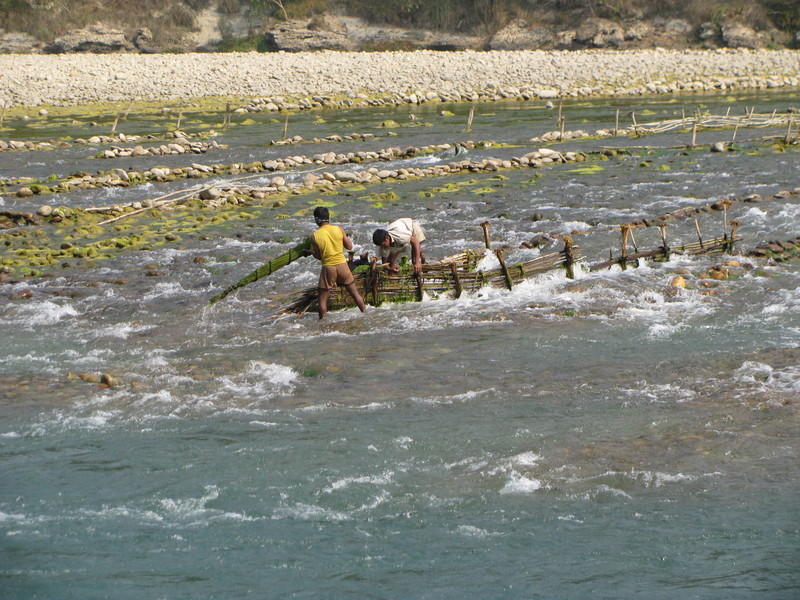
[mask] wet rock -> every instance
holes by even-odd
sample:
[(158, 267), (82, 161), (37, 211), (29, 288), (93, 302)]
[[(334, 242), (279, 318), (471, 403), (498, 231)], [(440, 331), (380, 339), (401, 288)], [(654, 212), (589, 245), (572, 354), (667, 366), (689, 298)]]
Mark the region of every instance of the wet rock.
[(682, 288), (686, 288), (687, 284), (685, 278), (680, 275), (676, 275), (671, 279), (670, 284), (671, 287)]
[(16, 192), (16, 196), (19, 198), (26, 198), (31, 197), (35, 194), (34, 193), (29, 187), (22, 187)]
[(115, 377), (108, 373), (103, 373), (100, 377), (100, 383), (104, 384), (110, 387), (114, 387), (120, 384), (119, 380)]
[(41, 216), (46, 217), (50, 216), (53, 212), (53, 208), (51, 206), (47, 205), (41, 205), (37, 211), (37, 214)]
[(725, 152), (727, 148), (725, 143), (723, 142), (715, 142), (711, 144), (711, 149), (710, 147), (711, 152), (718, 153)]

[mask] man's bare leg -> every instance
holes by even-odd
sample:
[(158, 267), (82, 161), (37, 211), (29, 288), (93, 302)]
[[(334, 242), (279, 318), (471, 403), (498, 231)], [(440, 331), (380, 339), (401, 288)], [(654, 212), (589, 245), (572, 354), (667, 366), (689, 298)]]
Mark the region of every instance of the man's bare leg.
[(356, 303), (361, 312), (365, 312), (366, 308), (365, 304), (358, 291), (354, 282), (350, 284), (345, 286), (346, 289)]
[(323, 319), (328, 310), (327, 309), (327, 303), (331, 292), (328, 290), (318, 289), (318, 301), (319, 307), (318, 309), (319, 319)]

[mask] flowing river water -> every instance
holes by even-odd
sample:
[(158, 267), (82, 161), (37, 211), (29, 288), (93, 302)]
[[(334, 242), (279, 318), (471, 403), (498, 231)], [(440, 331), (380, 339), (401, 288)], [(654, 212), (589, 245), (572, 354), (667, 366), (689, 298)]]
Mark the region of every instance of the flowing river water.
[[(608, 160), (335, 188), (332, 193), (290, 196), (281, 211), (242, 206), (243, 217), (171, 243), (0, 285), (0, 595), (4, 598), (114, 599), (243, 598), (797, 598), (800, 594), (800, 270), (797, 263), (750, 258), (743, 253), (764, 241), (793, 239), (799, 234), (800, 196), (770, 197), (800, 185), (798, 146), (777, 147), (758, 138), (785, 134), (784, 129), (740, 129), (732, 152), (711, 153), (706, 145), (686, 150), (692, 134), (685, 130), (638, 138), (586, 139), (549, 147), (589, 152), (608, 147), (629, 148)], [(673, 257), (667, 262), (596, 271), (580, 268), (572, 281), (557, 270), (507, 290), (489, 289), (462, 297), (333, 312), (321, 323), (314, 314), (274, 316), (284, 294), (316, 284), (319, 263), (306, 257), (208, 308), (208, 298), (315, 229), (307, 209), (324, 200), (361, 250), (371, 250), (371, 231), (401, 216), (418, 218), (428, 230), (427, 256), (434, 260), (482, 244), (480, 223), (489, 220), (494, 242), (509, 245), (510, 263), (548, 250), (518, 248), (537, 233), (578, 233), (755, 192), (764, 202), (732, 204), (728, 216), (742, 221), (735, 256)], [(464, 134), (468, 105), (321, 111), (293, 116), (289, 132), (307, 138), (369, 130), (377, 137), (352, 144), (353, 150), (488, 139), (497, 145), (469, 150), (469, 159), (512, 157), (549, 144), (527, 141), (556, 127), (556, 109), (516, 102), (477, 106), (472, 133)], [(798, 93), (565, 102), (566, 129), (613, 127), (617, 107), (644, 122), (701, 112), (783, 111), (798, 104)], [(233, 127), (216, 139), (227, 147), (196, 160), (225, 164), (328, 151), (331, 145), (265, 146), (284, 123), (256, 115), (252, 126)], [(74, 146), (64, 150), (0, 153), (0, 176), (46, 176), (112, 168), (89, 157), (103, 148)], [(50, 204), (88, 206), (145, 200), (190, 182), (67, 193)], [(619, 233), (575, 234), (587, 265), (619, 252)], [(740, 262), (729, 278), (706, 288), (698, 275), (733, 258)], [(709, 212), (698, 219), (705, 237), (722, 235), (723, 213)], [(668, 229), (673, 244), (697, 239), (690, 219)], [(5, 196), (0, 210), (33, 210), (43, 202)], [(435, 153), (396, 161), (391, 168), (453, 159)], [(111, 373), (118, 385), (97, 385), (74, 376), (80, 373)], [(699, 132), (697, 144), (731, 139), (731, 129)], [(639, 249), (659, 246), (658, 231), (636, 230)], [(148, 164), (186, 165), (186, 157), (163, 157)], [(669, 286), (677, 272), (690, 281), (686, 289)], [(130, 158), (113, 166), (142, 166)]]

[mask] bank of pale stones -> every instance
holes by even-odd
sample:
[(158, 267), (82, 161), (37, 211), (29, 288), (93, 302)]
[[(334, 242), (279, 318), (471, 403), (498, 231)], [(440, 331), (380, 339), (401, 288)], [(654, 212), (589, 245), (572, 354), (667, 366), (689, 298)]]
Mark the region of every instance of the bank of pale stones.
[(355, 52), (186, 54), (167, 55), (0, 55), (0, 105), (12, 106), (75, 105), (136, 100), (163, 101), (205, 97), (236, 97), (253, 110), (301, 109), (327, 105), (416, 104), (434, 102), (551, 99), (561, 97), (687, 93), (741, 89), (800, 87), (800, 52), (793, 50), (653, 50), (638, 50), (438, 52), (428, 51), (359, 53)]

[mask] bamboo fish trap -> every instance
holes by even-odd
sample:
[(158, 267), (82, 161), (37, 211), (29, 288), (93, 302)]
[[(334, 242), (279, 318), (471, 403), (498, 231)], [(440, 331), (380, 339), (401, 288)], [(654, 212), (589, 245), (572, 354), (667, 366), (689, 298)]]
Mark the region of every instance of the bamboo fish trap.
[[(568, 277), (573, 277), (573, 264), (581, 258), (579, 249), (570, 238), (564, 237), (564, 249), (527, 261), (506, 266), (503, 249), (493, 251), (501, 265), (497, 268), (483, 270), (478, 268), (478, 264), (491, 250), (484, 248), (465, 251), (438, 261), (423, 264), (421, 273), (417, 274), (408, 266), (395, 275), (380, 266), (374, 257), (369, 264), (354, 268), (354, 278), (358, 291), (366, 303), (377, 306), (387, 302), (400, 302), (421, 301), (425, 296), (457, 298), (463, 293), (476, 291), (483, 287), (504, 288), (508, 289), (528, 278), (556, 269), (565, 269)], [(301, 314), (318, 307), (318, 293), (316, 287), (296, 292), (296, 298), (277, 312)], [(328, 301), (328, 310), (339, 310), (356, 306), (351, 297), (343, 288), (337, 287), (332, 291)]]

